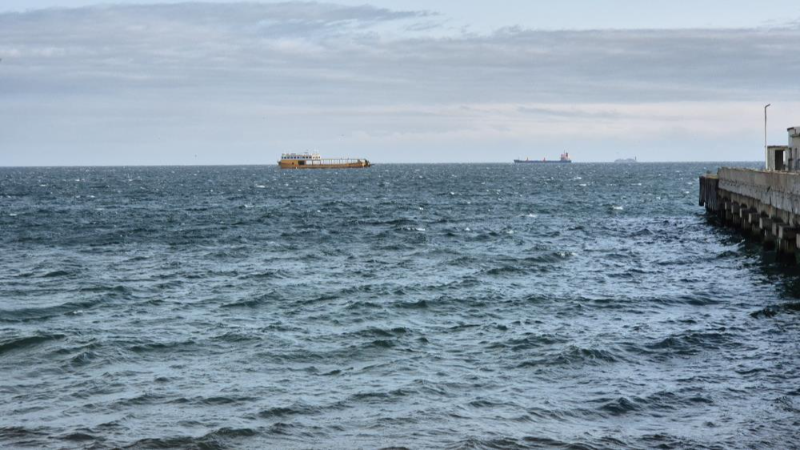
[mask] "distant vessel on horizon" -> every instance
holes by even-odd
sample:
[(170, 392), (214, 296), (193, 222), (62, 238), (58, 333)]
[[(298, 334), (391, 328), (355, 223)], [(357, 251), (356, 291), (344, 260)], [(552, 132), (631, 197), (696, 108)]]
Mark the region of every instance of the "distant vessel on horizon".
[(343, 158), (322, 158), (319, 153), (283, 153), (278, 164), (281, 169), (358, 169), (371, 167), (371, 163), (365, 159)]
[(636, 163), (638, 162), (636, 157), (632, 158), (625, 158), (617, 159), (613, 162), (619, 164)]
[(515, 159), (514, 162), (516, 164), (546, 164), (550, 163), (559, 164), (572, 163), (571, 159), (568, 152), (564, 152), (566, 153), (562, 153), (559, 160), (547, 160), (545, 157), (541, 160), (531, 160), (527, 158), (525, 160)]

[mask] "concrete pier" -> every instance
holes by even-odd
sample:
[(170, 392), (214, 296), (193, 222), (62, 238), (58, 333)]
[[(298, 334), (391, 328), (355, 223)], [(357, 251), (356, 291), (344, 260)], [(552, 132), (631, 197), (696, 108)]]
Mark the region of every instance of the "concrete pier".
[(789, 146), (767, 146), (766, 170), (759, 170), (732, 168), (721, 168), (716, 175), (705, 175), (700, 178), (700, 206), (704, 206), (710, 215), (717, 216), (722, 224), (741, 230), (744, 235), (762, 242), (766, 248), (775, 248), (780, 255), (789, 260), (800, 262), (800, 189), (800, 127), (788, 128)]
[(800, 173), (730, 168), (721, 168), (717, 175), (705, 175), (700, 178), (700, 205), (705, 207), (709, 214), (718, 217), (721, 223), (739, 230), (746, 236), (761, 242), (768, 248), (774, 248), (787, 259), (800, 261), (800, 187)]

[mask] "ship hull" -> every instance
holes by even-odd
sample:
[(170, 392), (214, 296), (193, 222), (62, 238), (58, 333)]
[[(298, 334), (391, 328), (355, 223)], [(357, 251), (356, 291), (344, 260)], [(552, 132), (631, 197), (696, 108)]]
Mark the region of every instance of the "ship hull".
[(324, 164), (297, 164), (297, 161), (281, 161), (279, 164), (280, 169), (312, 170), (333, 169), (362, 169), (371, 167), (371, 164), (367, 162), (351, 163), (344, 163), (336, 164), (338, 163)]
[(554, 160), (550, 161), (532, 160), (514, 160), (515, 165), (516, 164), (571, 164), (572, 162), (571, 160), (567, 161), (558, 161)]

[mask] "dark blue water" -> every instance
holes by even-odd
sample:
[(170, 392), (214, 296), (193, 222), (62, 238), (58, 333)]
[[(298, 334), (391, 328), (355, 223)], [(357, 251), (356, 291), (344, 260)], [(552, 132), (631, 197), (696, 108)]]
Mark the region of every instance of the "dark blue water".
[(708, 164), (568, 165), (387, 165), (359, 171), (279, 171), (273, 167), (0, 169), (0, 447), (69, 448), (456, 448), (786, 448), (800, 446), (800, 278), (752, 244), (707, 222), (697, 202), (697, 176), (716, 167)]

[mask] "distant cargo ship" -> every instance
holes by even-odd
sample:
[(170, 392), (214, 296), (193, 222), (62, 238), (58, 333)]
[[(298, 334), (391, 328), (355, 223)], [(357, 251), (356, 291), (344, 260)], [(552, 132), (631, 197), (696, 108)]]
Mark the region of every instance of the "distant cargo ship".
[(568, 153), (562, 153), (559, 160), (548, 160), (545, 158), (541, 160), (531, 160), (527, 158), (524, 160), (520, 160), (518, 159), (514, 160), (514, 163), (519, 164), (543, 164), (552, 163), (556, 164), (573, 163)]
[(370, 162), (365, 159), (341, 158), (323, 158), (317, 153), (286, 153), (281, 155), (281, 160), (277, 163), (281, 169), (354, 169), (367, 168), (371, 166)]
[(630, 158), (618, 159), (614, 161), (615, 163), (620, 164), (625, 164), (636, 163), (638, 162), (636, 157), (632, 158)]

